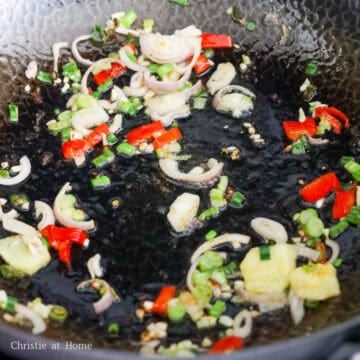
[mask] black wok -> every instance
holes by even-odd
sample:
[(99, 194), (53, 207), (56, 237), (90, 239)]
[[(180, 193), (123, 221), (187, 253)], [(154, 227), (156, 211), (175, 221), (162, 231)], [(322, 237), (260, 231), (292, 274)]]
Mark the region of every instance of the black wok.
[[(210, 111), (195, 115), (180, 125), (187, 136), (187, 148), (203, 158), (218, 154), (220, 146), (237, 144), (244, 149), (244, 159), (237, 163), (227, 162), (226, 167), (237, 185), (250, 195), (251, 205), (242, 213), (232, 211), (225, 217), (213, 220), (209, 227), (220, 230), (246, 232), (250, 214), (271, 213), (292, 225), (290, 215), (299, 209), (299, 203), (291, 193), (299, 176), (311, 180), (324, 164), (336, 170), (340, 154), (359, 155), (360, 73), (360, 2), (356, 0), (342, 1), (230, 1), (190, 0), (191, 5), (185, 8), (163, 1), (55, 1), (0, 1), (0, 155), (11, 160), (28, 153), (33, 163), (32, 178), (19, 188), (35, 199), (52, 201), (63, 182), (71, 181), (87, 209), (98, 220), (99, 228), (91, 247), (85, 252), (74, 251), (73, 271), (69, 274), (56, 260), (32, 278), (15, 282), (0, 280), (0, 287), (24, 301), (40, 295), (46, 302), (63, 304), (71, 310), (72, 320), (62, 328), (51, 328), (43, 337), (36, 337), (4, 322), (0, 324), (0, 351), (21, 358), (53, 358), (92, 359), (138, 358), (129, 352), (140, 328), (131, 315), (135, 299), (144, 294), (155, 294), (164, 283), (181, 283), (187, 270), (190, 254), (203, 239), (203, 231), (188, 239), (175, 240), (169, 238), (162, 211), (181, 190), (159, 178), (156, 163), (140, 160), (117, 163), (108, 171), (115, 174), (115, 186), (108, 192), (94, 195), (87, 183), (88, 169), (77, 169), (61, 162), (58, 146), (44, 128), (54, 105), (63, 105), (57, 94), (45, 90), (41, 96), (52, 106), (37, 105), (22, 93), (25, 85), (24, 69), (30, 60), (35, 60), (44, 67), (51, 65), (51, 45), (58, 41), (71, 41), (76, 35), (86, 33), (94, 23), (103, 23), (112, 12), (132, 8), (142, 17), (154, 18), (160, 32), (167, 33), (193, 23), (206, 32), (230, 33), (241, 48), (233, 54), (222, 53), (218, 56), (239, 61), (242, 52), (247, 52), (256, 63), (258, 70), (247, 79), (260, 98), (255, 124), (269, 139), (269, 149), (253, 152), (245, 139), (237, 140), (240, 127), (235, 121)], [(296, 328), (292, 325), (288, 315), (281, 312), (271, 314), (258, 322), (248, 348), (228, 357), (239, 359), (286, 359), (321, 358), (336, 351), (341, 344), (355, 339), (360, 330), (360, 287), (359, 283), (360, 233), (355, 228), (340, 236), (341, 256), (344, 260), (340, 273), (342, 295), (321, 305), (317, 311), (308, 313), (304, 321)], [(295, 118), (300, 102), (298, 88), (304, 80), (304, 65), (313, 59), (319, 63), (319, 74), (314, 78), (322, 101), (343, 109), (351, 117), (352, 130), (337, 138), (325, 154), (317, 150), (300, 160), (290, 157), (278, 161), (283, 145), (280, 121), (286, 118)], [(99, 251), (106, 261), (107, 277), (125, 300), (99, 320), (91, 310), (92, 298), (80, 297), (73, 289), (86, 275), (85, 259)], [(257, 22), (256, 30), (251, 32), (231, 21), (224, 11), (231, 5), (238, 5), (245, 18)], [(122, 341), (113, 341), (103, 336), (103, 326), (114, 319), (125, 329), (131, 328)], [(6, 123), (6, 105), (11, 102), (21, 103), (21, 119), (19, 127), (9, 127)], [(42, 342), (44, 349), (29, 351), (14, 350), (14, 342)], [(119, 196), (125, 205), (114, 212), (108, 204), (114, 196)], [(92, 350), (78, 350), (65, 345), (66, 340), (75, 344), (91, 344)], [(44, 166), (41, 159), (49, 151), (52, 160)], [(280, 44), (283, 35), (282, 25), (288, 25), (289, 33)], [(7, 196), (6, 190), (0, 189), (0, 197)], [(53, 343), (58, 344), (59, 349), (50, 350)], [(140, 118), (125, 127), (134, 127)], [(222, 128), (229, 124), (229, 132)], [(159, 186), (166, 190), (158, 193)]]

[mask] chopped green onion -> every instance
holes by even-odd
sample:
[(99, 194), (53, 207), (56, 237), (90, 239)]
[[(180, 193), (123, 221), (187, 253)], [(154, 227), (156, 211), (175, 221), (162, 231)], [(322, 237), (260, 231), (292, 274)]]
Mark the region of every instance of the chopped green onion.
[(259, 247), (259, 251), (260, 259), (263, 260), (270, 260), (271, 256), (270, 251), (270, 246), (268, 245), (263, 245)]
[(110, 186), (111, 184), (111, 180), (108, 176), (104, 175), (101, 175), (91, 179), (91, 184), (94, 189), (98, 189), (100, 188), (102, 189)]
[(71, 127), (71, 120), (74, 113), (71, 111), (65, 111), (60, 113), (57, 117), (58, 121), (52, 120), (47, 123), (48, 130), (53, 133), (58, 133), (62, 131), (63, 129)]
[(214, 317), (219, 318), (221, 315), (226, 309), (226, 304), (225, 302), (221, 300), (217, 300), (214, 304), (210, 309), (209, 311), (209, 315)]
[(94, 98), (93, 96), (84, 94), (82, 94), (78, 96), (76, 100), (76, 105), (77, 109), (82, 109), (86, 108), (93, 107), (97, 106), (97, 102)]
[(103, 26), (98, 24), (94, 26), (91, 32), (91, 39), (96, 42), (104, 42), (106, 38), (106, 32)]
[(112, 134), (109, 134), (106, 138), (106, 139), (109, 144), (109, 145), (113, 145), (117, 143), (118, 141), (118, 137), (117, 139), (116, 135), (111, 133)]
[(136, 44), (134, 45), (139, 46), (139, 38), (131, 35), (128, 35), (125, 40), (124, 43), (125, 44)]
[(193, 273), (191, 280), (192, 282), (195, 286), (204, 284), (208, 284), (208, 280), (210, 279), (212, 273), (211, 272), (211, 271), (202, 272), (197, 270), (196, 269)]
[(63, 194), (59, 199), (59, 205), (61, 210), (72, 208), (75, 208), (76, 204), (77, 206), (77, 201), (75, 196), (71, 194)]
[(215, 281), (221, 285), (222, 286), (224, 286), (228, 284), (227, 278), (225, 273), (224, 269), (220, 268), (213, 271), (211, 275), (211, 279)]
[(8, 107), (9, 117), (9, 121), (11, 124), (15, 124), (18, 123), (19, 119), (19, 110), (17, 105), (13, 104), (9, 104)]
[(250, 65), (251, 64), (251, 60), (250, 57), (244, 54), (242, 54), (242, 64), (246, 65)]
[(25, 276), (26, 274), (19, 270), (18, 270), (7, 264), (3, 264), (1, 265), (0, 266), (0, 275), (1, 277), (6, 279), (21, 278)]
[(316, 217), (313, 217), (309, 219), (304, 226), (304, 230), (306, 234), (310, 237), (314, 237), (315, 238), (320, 237), (323, 233), (324, 229), (324, 225), (321, 219), (320, 219)]
[(233, 194), (230, 205), (233, 207), (241, 207), (243, 204), (245, 199), (245, 195), (241, 192), (237, 191)]
[(110, 336), (111, 335), (115, 336), (119, 334), (120, 328), (118, 323), (114, 322), (110, 323), (107, 327), (107, 332)]
[(256, 26), (256, 23), (253, 21), (249, 21), (246, 26), (246, 29), (251, 32), (255, 30)]
[(110, 79), (109, 79), (101, 85), (97, 87), (96, 91), (93, 93), (93, 97), (98, 98), (104, 93), (109, 90), (113, 87), (113, 81)]
[(128, 100), (119, 102), (118, 105), (118, 107), (119, 111), (125, 114), (132, 116), (136, 115), (137, 112), (143, 108), (143, 104), (141, 102), (139, 98), (135, 97), (130, 97)]
[(306, 246), (311, 247), (313, 247), (316, 243), (321, 242), (321, 239), (319, 238), (311, 238), (306, 241)]
[(180, 299), (176, 298), (169, 301), (167, 307), (167, 315), (170, 321), (175, 322), (180, 322), (185, 317), (186, 313), (186, 308), (182, 301)]
[(307, 149), (309, 148), (309, 144), (307, 139), (306, 136), (301, 136), (299, 140), (295, 141), (291, 146), (291, 150), (292, 154), (296, 155), (300, 155), (305, 154)]
[(60, 108), (56, 108), (54, 109), (54, 113), (57, 117), (61, 112)]
[(231, 262), (224, 266), (224, 271), (227, 276), (231, 275), (237, 271), (238, 269), (238, 264), (234, 261)]
[(63, 77), (67, 77), (68, 78), (72, 81), (77, 83), (81, 81), (81, 73), (78, 67), (76, 62), (72, 61), (68, 62), (70, 63), (65, 64), (62, 68), (62, 73)]
[(53, 321), (59, 322), (63, 322), (67, 319), (68, 315), (68, 312), (66, 308), (62, 306), (58, 305), (54, 305), (56, 306), (53, 306), (49, 313), (49, 319)]
[(213, 293), (213, 289), (211, 285), (209, 284), (204, 284), (200, 285), (197, 285), (193, 291), (193, 294), (197, 299), (200, 304), (200, 305), (204, 307), (208, 305), (212, 297)]
[(116, 150), (118, 154), (124, 154), (122, 155), (132, 156), (134, 155), (136, 151), (136, 147), (126, 142), (122, 142), (117, 146)]
[(341, 156), (340, 163), (343, 166), (345, 166), (348, 162), (353, 161), (355, 162), (355, 158), (351, 156), (343, 156), (342, 158)]
[(62, 142), (65, 142), (70, 140), (71, 138), (71, 128), (69, 127), (67, 128), (65, 128), (61, 130), (61, 138)]
[(347, 191), (353, 188), (354, 186), (353, 182), (351, 181), (346, 183), (345, 183), (341, 185), (341, 190), (346, 191)]
[(351, 161), (347, 161), (344, 165), (344, 168), (349, 172), (356, 181), (360, 181), (360, 164), (353, 160), (349, 160)]
[(129, 52), (126, 52), (127, 57), (128, 57), (131, 62), (136, 63), (137, 61), (137, 59), (135, 55)]
[(155, 23), (153, 19), (144, 19), (143, 22), (143, 27), (146, 32), (152, 32), (152, 31), (154, 24)]
[(109, 58), (115, 59), (119, 59), (120, 57), (119, 53), (117, 52), (111, 52), (106, 56)]
[(120, 22), (121, 26), (124, 26), (125, 28), (129, 28), (135, 23), (137, 19), (137, 14), (132, 10), (128, 10), (122, 18), (121, 16)]
[(317, 135), (324, 135), (325, 133), (326, 132), (331, 130), (331, 126), (329, 122), (323, 119), (321, 119), (318, 125), (317, 130)]
[(334, 225), (330, 227), (329, 232), (329, 234), (330, 238), (334, 239), (335, 238), (348, 229), (350, 226), (349, 222), (345, 220), (341, 220), (341, 221)]
[(167, 0), (171, 3), (174, 3), (182, 6), (186, 6), (189, 5), (189, 0)]
[(148, 67), (149, 71), (152, 73), (157, 73), (159, 66), (158, 64), (152, 63), (154, 64), (150, 64)]
[(93, 160), (92, 161), (93, 165), (94, 165), (97, 167), (102, 167), (114, 161), (115, 157), (115, 154), (110, 150), (106, 150), (105, 152), (97, 157)]
[(224, 196), (224, 194), (221, 190), (214, 188), (210, 190), (210, 202), (212, 207), (221, 208), (227, 205), (227, 202)]
[(216, 231), (214, 230), (210, 230), (207, 234), (206, 232), (205, 239), (206, 240), (208, 240), (206, 241), (213, 239), (218, 235)]
[(1, 302), (0, 304), (2, 309), (7, 312), (13, 314), (15, 314), (15, 304), (19, 303), (18, 302), (18, 299), (14, 297), (10, 296), (7, 296), (7, 301), (5, 302)]
[(213, 58), (215, 55), (215, 50), (211, 48), (207, 49), (204, 49), (203, 52), (204, 56), (209, 59)]
[(52, 79), (49, 73), (39, 70), (41, 71), (38, 71), (36, 79), (40, 81), (47, 84), (52, 84)]
[(299, 221), (301, 225), (305, 225), (311, 218), (318, 218), (318, 214), (317, 210), (312, 208), (307, 208), (309, 209), (302, 210), (299, 215), (298, 221)]
[(316, 309), (319, 305), (319, 301), (309, 300), (305, 300), (304, 302), (304, 306), (309, 309)]
[(218, 252), (214, 251), (207, 251), (202, 255), (200, 256), (198, 265), (201, 271), (205, 271), (210, 270), (223, 266), (223, 261), (224, 261), (222, 257)]
[(0, 178), (9, 178), (10, 176), (10, 175), (9, 171), (4, 169), (0, 169)]
[(219, 182), (217, 186), (217, 190), (218, 189), (224, 194), (226, 191), (229, 183), (229, 179), (228, 176), (221, 176)]
[(348, 222), (351, 224), (356, 225), (360, 225), (360, 206), (353, 206), (349, 214), (347, 215), (346, 220)]
[(210, 208), (205, 210), (199, 215), (199, 219), (200, 221), (204, 221), (214, 216), (218, 215), (220, 211), (219, 210), (217, 207), (212, 207)]
[(332, 263), (333, 266), (337, 268), (341, 266), (340, 265), (343, 263), (343, 259), (339, 258), (336, 258)]
[(207, 98), (203, 97), (194, 97), (193, 102), (193, 108), (197, 110), (203, 110), (206, 106), (207, 102)]
[(43, 245), (48, 248), (49, 248), (49, 244), (46, 238), (42, 237), (41, 236), (40, 240), (42, 244)]
[(169, 74), (175, 69), (173, 64), (162, 64), (164, 65), (160, 65), (157, 70), (157, 73), (161, 79), (162, 79)]
[(305, 272), (310, 273), (314, 272), (316, 268), (316, 265), (313, 263), (309, 263), (307, 264), (306, 264), (301, 267)]
[(13, 206), (21, 211), (28, 211), (30, 208), (30, 199), (27, 195), (22, 193), (17, 193), (19, 194), (11, 194), (9, 199), (11, 204)]
[(318, 69), (318, 63), (314, 62), (311, 62), (307, 64), (305, 70), (305, 74), (309, 76), (312, 76), (316, 74)]

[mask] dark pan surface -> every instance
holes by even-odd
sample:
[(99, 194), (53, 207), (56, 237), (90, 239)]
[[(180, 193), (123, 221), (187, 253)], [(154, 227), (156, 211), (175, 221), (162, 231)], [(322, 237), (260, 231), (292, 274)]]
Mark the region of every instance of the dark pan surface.
[[(24, 301), (40, 295), (47, 302), (58, 302), (71, 310), (72, 320), (63, 328), (52, 328), (45, 334), (51, 338), (130, 350), (142, 328), (131, 314), (136, 300), (156, 293), (162, 285), (168, 283), (181, 284), (187, 271), (190, 257), (208, 229), (248, 233), (249, 220), (256, 215), (269, 215), (282, 221), (295, 235), (290, 216), (301, 208), (301, 203), (297, 196), (298, 178), (309, 180), (323, 172), (323, 166), (335, 170), (339, 168), (338, 161), (342, 154), (358, 155), (358, 127), (360, 110), (359, 31), (360, 1), (335, 2), (297, 1), (192, 1), (192, 6), (185, 8), (171, 5), (164, 1), (5, 1), (0, 17), (0, 158), (14, 161), (24, 154), (28, 154), (33, 164), (32, 178), (20, 188), (34, 200), (40, 199), (51, 203), (62, 184), (69, 180), (88, 211), (97, 221), (99, 226), (88, 251), (74, 251), (73, 271), (69, 274), (56, 260), (32, 278), (14, 282), (0, 280), (0, 286)], [(169, 235), (164, 212), (182, 189), (169, 183), (159, 175), (156, 158), (149, 157), (127, 160), (119, 159), (107, 169), (115, 183), (110, 191), (95, 194), (87, 184), (91, 168), (75, 169), (73, 165), (64, 163), (58, 150), (60, 146), (45, 129), (45, 123), (51, 119), (53, 105), (64, 106), (63, 101), (56, 92), (44, 90), (43, 96), (52, 106), (35, 105), (28, 98), (22, 99), (25, 82), (23, 73), (28, 61), (35, 60), (45, 68), (51, 64), (50, 46), (57, 41), (70, 41), (78, 34), (87, 33), (93, 24), (104, 22), (112, 12), (132, 8), (141, 16), (155, 18), (157, 30), (165, 33), (193, 23), (208, 32), (231, 33), (241, 48), (238, 54), (219, 53), (219, 59), (234, 58), (237, 62), (244, 50), (256, 61), (257, 72), (238, 81), (255, 90), (258, 96), (257, 111), (252, 119), (268, 145), (258, 150), (250, 143), (239, 122), (210, 110), (193, 113), (192, 117), (179, 123), (185, 136), (184, 147), (186, 152), (194, 154), (195, 160), (219, 156), (222, 147), (235, 144), (242, 149), (242, 159), (236, 163), (225, 159), (225, 172), (229, 174), (233, 185), (248, 194), (247, 205), (242, 210), (229, 209), (217, 219), (212, 220), (207, 227), (186, 238), (175, 239)], [(286, 313), (278, 312), (258, 319), (249, 345), (257, 345), (299, 336), (343, 322), (360, 314), (359, 260), (360, 256), (359, 230), (351, 230), (339, 238), (344, 263), (340, 271), (342, 295), (321, 305), (316, 312), (309, 312), (301, 325), (295, 329)], [(282, 155), (283, 143), (281, 120), (296, 118), (298, 106), (304, 106), (298, 90), (304, 79), (304, 65), (311, 60), (319, 61), (319, 74), (313, 78), (319, 89), (319, 100), (338, 107), (348, 113), (353, 123), (352, 131), (334, 139), (326, 151), (314, 148), (304, 157)], [(112, 307), (100, 321), (91, 310), (92, 297), (77, 294), (73, 287), (87, 276), (85, 261), (99, 251), (105, 260), (107, 271), (105, 277), (118, 291), (124, 299), (120, 304)], [(257, 21), (256, 30), (251, 33), (230, 21), (224, 10), (236, 3), (247, 20)], [(4, 121), (8, 102), (21, 102), (21, 126), (10, 128)], [(122, 341), (112, 341), (102, 336), (106, 323), (118, 320), (123, 330)], [(285, 45), (279, 45), (282, 23), (290, 27), (289, 38)], [(181, 329), (170, 329), (170, 338), (176, 339), (180, 330), (190, 337), (194, 330), (188, 325)], [(124, 204), (116, 210), (110, 209), (110, 200), (117, 195)], [(125, 129), (132, 128), (144, 120), (140, 119), (125, 121)], [(52, 153), (50, 164), (42, 164), (43, 154)], [(330, 202), (322, 211), (323, 218), (329, 220)], [(270, 101), (275, 93), (281, 99), (281, 103)], [(205, 200), (207, 192), (199, 192)], [(4, 190), (0, 189), (0, 195), (5, 196)]]

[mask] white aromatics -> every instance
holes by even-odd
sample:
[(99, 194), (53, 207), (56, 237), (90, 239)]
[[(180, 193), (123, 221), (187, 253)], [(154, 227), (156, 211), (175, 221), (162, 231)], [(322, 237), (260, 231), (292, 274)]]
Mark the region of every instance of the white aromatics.
[(218, 91), (223, 88), (227, 86), (232, 82), (236, 75), (236, 70), (234, 66), (229, 62), (225, 63), (223, 63), (219, 64), (216, 70), (212, 75), (208, 81), (207, 83), (207, 87), (210, 93), (213, 95)]
[(251, 332), (252, 328), (253, 322), (252, 316), (249, 310), (244, 309), (237, 314), (234, 319), (233, 326), (233, 332), (234, 336), (239, 336), (237, 337), (245, 338), (249, 336)]
[(278, 222), (268, 218), (262, 217), (256, 217), (251, 222), (251, 227), (255, 232), (266, 240), (272, 240), (278, 243), (286, 243), (288, 239), (288, 235), (286, 230), (283, 225)]
[(91, 39), (91, 35), (82, 35), (75, 38), (71, 45), (71, 50), (74, 57), (77, 62), (81, 64), (87, 66), (91, 66), (93, 63), (94, 65), (93, 61), (86, 59), (82, 57), (78, 50), (78, 43)]
[(37, 226), (38, 230), (41, 230), (46, 227), (46, 226), (55, 224), (55, 217), (52, 208), (46, 203), (42, 201), (36, 200), (34, 203), (35, 212), (35, 216), (40, 219), (40, 220)]
[(168, 213), (167, 218), (169, 222), (175, 231), (179, 233), (183, 232), (189, 229), (193, 220), (195, 219), (199, 208), (200, 202), (200, 197), (197, 195), (189, 193), (183, 193), (175, 199), (175, 201), (171, 205)]
[(101, 255), (98, 253), (88, 259), (87, 266), (88, 270), (90, 274), (91, 278), (100, 278), (103, 276), (104, 272), (102, 267), (101, 266)]
[(28, 178), (31, 173), (31, 163), (27, 155), (21, 157), (19, 161), (20, 169), (20, 170), (17, 175), (9, 178), (0, 178), (0, 185), (7, 186), (11, 186), (16, 185)]
[(32, 328), (32, 333), (35, 334), (39, 334), (45, 331), (46, 329), (46, 324), (40, 315), (35, 312), (24, 305), (17, 303), (14, 306), (16, 314), (20, 315), (31, 322), (33, 327)]
[(68, 42), (56, 42), (58, 43), (54, 43), (52, 47), (53, 59), (53, 69), (56, 74), (58, 73), (58, 66), (60, 54), (61, 49), (65, 48), (69, 48), (69, 46), (70, 46)]
[(92, 128), (101, 124), (108, 121), (109, 116), (103, 108), (99, 106), (94, 107), (86, 108), (76, 111), (71, 120), (72, 125), (75, 130), (79, 132), (84, 136), (86, 136), (90, 133)]
[(27, 79), (34, 79), (36, 77), (38, 70), (38, 65), (36, 61), (31, 61), (28, 65), (26, 71), (25, 70), (25, 75)]
[(291, 316), (293, 321), (295, 325), (298, 325), (302, 320), (305, 314), (304, 304), (304, 300), (299, 298), (296, 294), (292, 289), (290, 289), (288, 299), (289, 297), (289, 303)]

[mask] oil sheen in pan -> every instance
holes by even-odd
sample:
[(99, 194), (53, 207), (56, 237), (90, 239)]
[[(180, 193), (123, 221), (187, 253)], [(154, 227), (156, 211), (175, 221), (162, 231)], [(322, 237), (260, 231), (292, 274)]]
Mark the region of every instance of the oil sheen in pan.
[[(59, 150), (60, 146), (46, 130), (45, 124), (52, 116), (54, 107), (64, 107), (64, 99), (53, 89), (44, 89), (44, 103), (36, 106), (19, 128), (7, 130), (6, 136), (2, 135), (1, 150), (4, 154), (30, 154), (33, 165), (33, 176), (22, 188), (33, 200), (40, 199), (51, 202), (59, 188), (67, 181), (71, 182), (90, 216), (97, 219), (98, 229), (88, 250), (73, 249), (73, 269), (69, 272), (55, 260), (31, 279), (25, 279), (16, 284), (15, 295), (24, 300), (40, 296), (47, 302), (59, 303), (67, 307), (75, 320), (69, 323), (65, 328), (49, 329), (49, 336), (65, 335), (67, 339), (80, 342), (90, 341), (95, 345), (109, 345), (125, 349), (132, 349), (131, 340), (138, 340), (142, 327), (133, 314), (136, 302), (155, 294), (165, 283), (182, 284), (189, 265), (189, 259), (196, 246), (201, 243), (207, 230), (214, 229), (219, 233), (226, 231), (248, 233), (250, 220), (256, 215), (275, 215), (294, 231), (290, 216), (301, 208), (297, 195), (298, 179), (308, 180), (320, 174), (324, 167), (334, 170), (339, 169), (338, 161), (340, 154), (352, 154), (346, 134), (334, 139), (325, 151), (314, 146), (306, 156), (284, 155), (282, 151), (284, 146), (280, 119), (293, 119), (301, 102), (297, 85), (302, 80), (287, 82), (282, 73), (274, 71), (270, 74), (258, 77), (255, 88), (257, 95), (256, 111), (250, 120), (265, 140), (267, 146), (260, 148), (253, 145), (240, 121), (217, 113), (209, 107), (204, 111), (194, 111), (190, 118), (179, 122), (184, 135), (183, 147), (185, 153), (192, 154), (194, 163), (213, 157), (219, 158), (223, 147), (236, 144), (241, 150), (241, 157), (237, 162), (224, 157), (225, 172), (230, 178), (231, 184), (245, 193), (248, 199), (243, 209), (228, 209), (218, 218), (211, 220), (206, 227), (185, 238), (175, 239), (170, 236), (165, 214), (170, 204), (184, 189), (168, 182), (160, 174), (156, 158), (151, 155), (129, 159), (119, 158), (106, 169), (113, 181), (112, 189), (94, 194), (89, 185), (89, 167), (78, 169), (62, 160)], [(326, 316), (334, 308), (346, 308), (351, 297), (348, 293), (352, 279), (348, 277), (351, 268), (346, 265), (355, 259), (349, 248), (354, 232), (350, 231), (339, 239), (345, 255), (345, 261), (340, 273), (344, 296), (330, 300), (297, 328), (292, 327), (286, 310), (275, 312), (258, 319), (250, 344), (257, 344), (298, 335), (330, 325), (344, 315), (338, 312), (338, 318)], [(105, 277), (121, 295), (122, 301), (114, 306), (100, 319), (93, 313), (91, 305), (95, 298), (90, 294), (77, 294), (74, 287), (86, 276), (86, 260), (97, 252), (101, 253), (106, 269)], [(196, 340), (199, 335), (192, 323), (186, 322), (169, 328), (169, 341), (191, 337)], [(108, 322), (118, 321), (122, 330), (122, 340), (114, 342), (101, 336)], [(125, 131), (144, 121), (140, 115), (137, 119), (125, 121)], [(235, 60), (233, 54), (221, 53), (217, 61)], [(111, 199), (119, 197), (121, 205), (116, 209), (111, 208)], [(14, 288), (14, 284), (1, 280), (0, 285), (6, 288)], [(325, 207), (321, 212), (322, 217), (328, 221), (329, 209)], [(199, 189), (204, 204), (208, 196), (207, 191)], [(34, 129), (34, 119), (40, 116), (40, 126)], [(48, 162), (43, 162), (43, 155), (52, 153)], [(233, 315), (237, 310), (230, 306), (227, 311)], [(325, 316), (331, 322), (324, 324), (321, 320)], [(356, 304), (356, 298), (350, 302)]]

